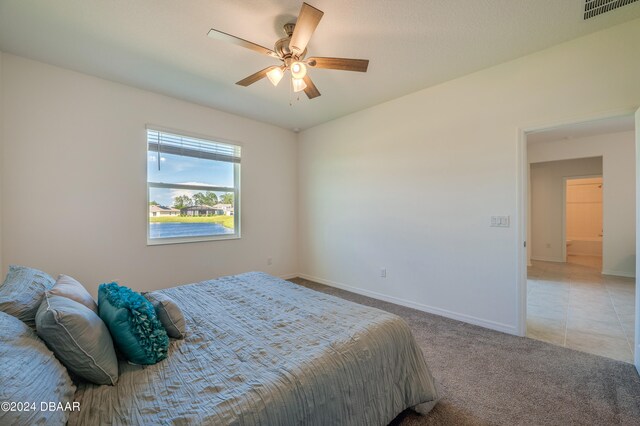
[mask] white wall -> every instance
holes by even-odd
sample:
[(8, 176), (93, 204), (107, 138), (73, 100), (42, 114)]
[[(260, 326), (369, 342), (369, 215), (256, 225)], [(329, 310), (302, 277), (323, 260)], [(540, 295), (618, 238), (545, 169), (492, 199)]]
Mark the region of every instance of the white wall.
[[(2, 77), (5, 146), (1, 170), (2, 190), (3, 270), (10, 264), (28, 264), (53, 274), (64, 273), (77, 277), (95, 294), (98, 284), (115, 278), (137, 290), (159, 288), (253, 270), (263, 270), (275, 275), (291, 274), (297, 272), (297, 200), (296, 135), (290, 131), (219, 111), (11, 55), (3, 54)], [(146, 247), (146, 127), (148, 123), (242, 143), (242, 239)], [(267, 257), (273, 257), (273, 266), (267, 266)]]
[(4, 148), (4, 138), (3, 121), (4, 123), (3, 114), (3, 89), (2, 66), (3, 54), (0, 50), (0, 265), (2, 265), (2, 225), (1, 227), (2, 219), (2, 160)]
[(532, 259), (545, 261), (564, 262), (563, 247), (563, 225), (564, 177), (572, 177), (594, 175), (603, 175), (603, 157), (595, 157), (561, 161), (539, 162), (531, 165), (530, 174), (530, 180), (531, 202), (530, 207), (531, 235), (528, 239)]
[[(635, 323), (634, 350), (634, 364), (639, 374), (640, 374), (640, 315), (636, 313)], [(636, 165), (640, 165), (640, 137), (640, 108), (634, 113), (635, 121), (636, 161)], [(636, 168), (636, 212), (640, 211), (640, 173)], [(636, 238), (636, 276), (640, 276), (640, 238)], [(635, 312), (640, 314), (640, 293), (636, 291), (635, 300)], [(636, 214), (636, 229), (640, 228), (640, 214)]]
[(533, 163), (584, 157), (603, 156), (603, 178), (604, 182), (603, 197), (603, 273), (612, 275), (635, 276), (635, 177), (636, 173), (635, 156), (635, 138), (634, 131), (565, 140), (533, 143), (528, 144), (528, 162)]
[[(299, 161), (299, 188), (300, 270), (303, 275), (327, 283), (505, 331), (518, 333), (517, 305), (519, 272), (516, 250), (520, 243), (516, 230), (520, 168), (519, 130), (573, 121), (620, 109), (630, 109), (640, 104), (640, 54), (640, 20), (634, 21), (378, 105), (305, 131), (300, 134)], [(511, 215), (511, 228), (489, 228), (491, 215)], [(387, 278), (380, 278), (379, 267), (387, 267)]]

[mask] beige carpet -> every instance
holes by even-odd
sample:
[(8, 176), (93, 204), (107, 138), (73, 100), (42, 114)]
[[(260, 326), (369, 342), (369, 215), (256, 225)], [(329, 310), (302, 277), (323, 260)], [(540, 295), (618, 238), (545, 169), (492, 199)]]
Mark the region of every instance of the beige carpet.
[(633, 365), (553, 345), (539, 341), (505, 334), (370, 298), (300, 279), (291, 280), (309, 288), (390, 312), (403, 317), (411, 327), (438, 384), (442, 399), (428, 416), (421, 416), (409, 410), (400, 414), (392, 424), (405, 426), (418, 425), (640, 425), (640, 379)]

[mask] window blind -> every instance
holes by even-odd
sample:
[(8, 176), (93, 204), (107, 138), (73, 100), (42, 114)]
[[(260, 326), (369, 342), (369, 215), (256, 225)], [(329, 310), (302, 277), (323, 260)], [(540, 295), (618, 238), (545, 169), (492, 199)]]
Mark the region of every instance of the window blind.
[(147, 129), (148, 150), (154, 152), (184, 156), (197, 158), (236, 163), (240, 163), (241, 157), (241, 147), (192, 137), (174, 134), (162, 131), (151, 129)]

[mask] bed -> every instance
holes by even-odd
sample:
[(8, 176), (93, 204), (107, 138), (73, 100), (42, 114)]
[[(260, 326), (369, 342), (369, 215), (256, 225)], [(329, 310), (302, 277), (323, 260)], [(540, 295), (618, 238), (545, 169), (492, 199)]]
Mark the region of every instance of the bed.
[(79, 383), (74, 397), (82, 409), (70, 413), (68, 425), (115, 424), (367, 424), (387, 424), (406, 408), (413, 407), (417, 412), (427, 413), (435, 404), (438, 396), (434, 381), (410, 330), (402, 319), (389, 313), (314, 291), (263, 273), (247, 273), (161, 290), (181, 306), (188, 325), (186, 339), (171, 341), (167, 359), (153, 366), (132, 365), (121, 361), (119, 381), (116, 386), (99, 386), (87, 383)]

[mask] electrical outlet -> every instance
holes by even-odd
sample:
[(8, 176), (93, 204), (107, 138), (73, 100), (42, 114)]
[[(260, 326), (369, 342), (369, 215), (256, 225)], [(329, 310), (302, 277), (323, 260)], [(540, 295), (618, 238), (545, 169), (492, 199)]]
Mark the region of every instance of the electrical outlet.
[(273, 261), (272, 257), (268, 257), (267, 260), (267, 265), (271, 266), (273, 263)]
[(381, 268), (380, 271), (380, 277), (382, 278), (386, 278), (386, 274), (387, 274), (386, 268)]

